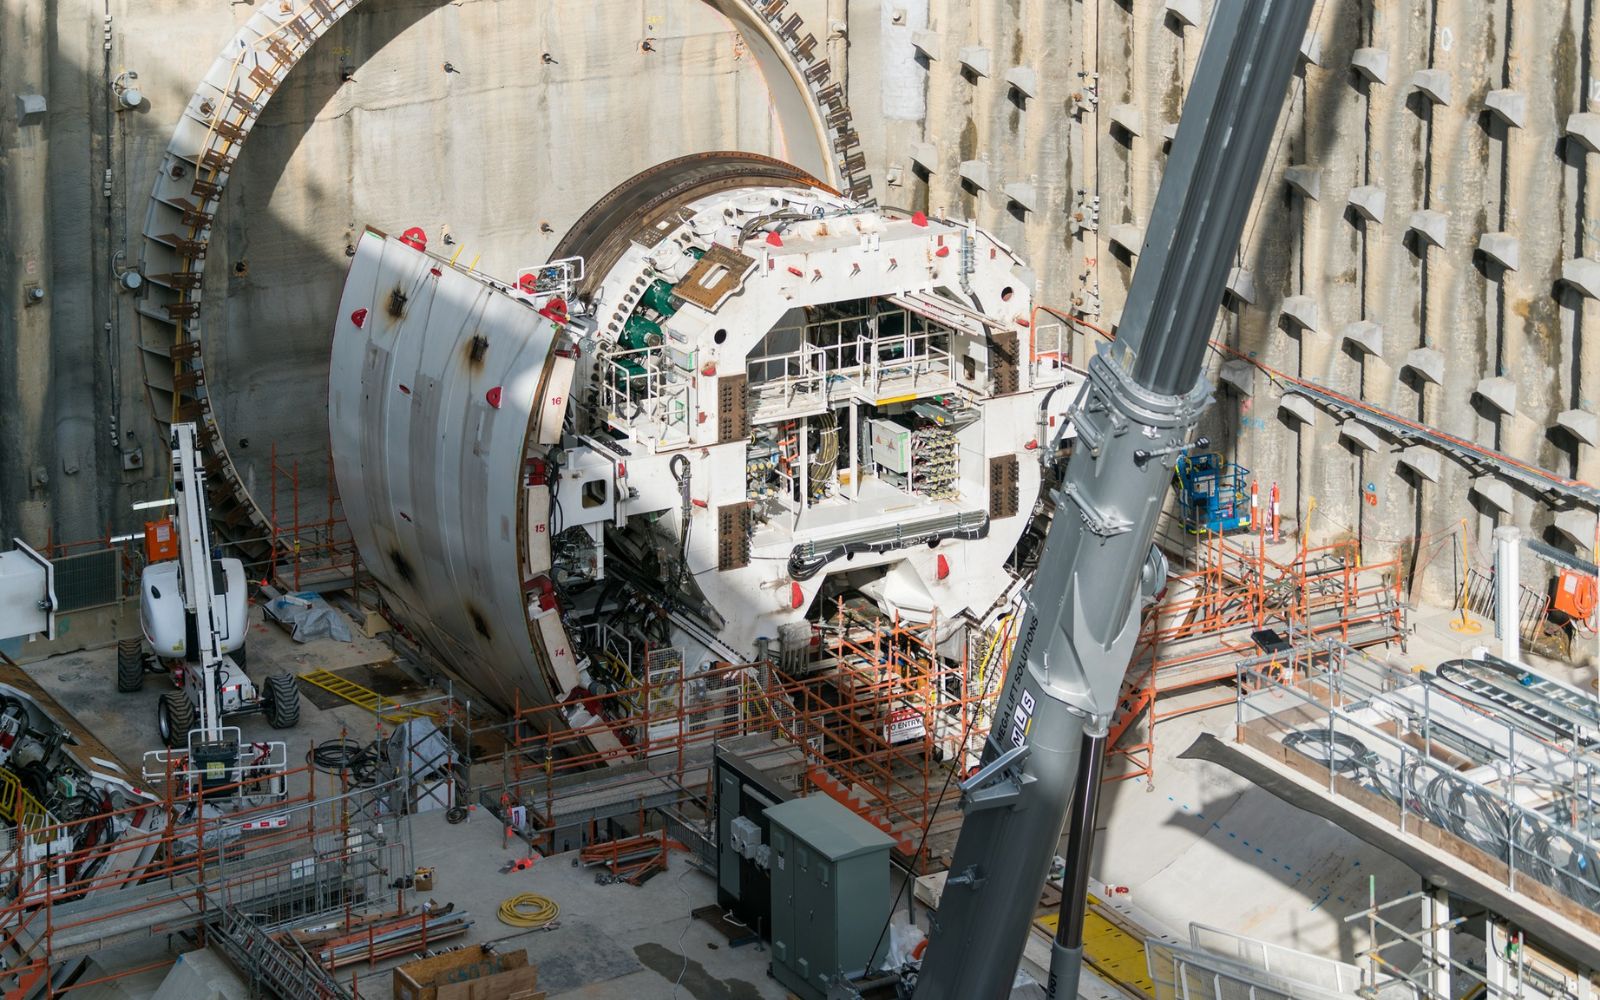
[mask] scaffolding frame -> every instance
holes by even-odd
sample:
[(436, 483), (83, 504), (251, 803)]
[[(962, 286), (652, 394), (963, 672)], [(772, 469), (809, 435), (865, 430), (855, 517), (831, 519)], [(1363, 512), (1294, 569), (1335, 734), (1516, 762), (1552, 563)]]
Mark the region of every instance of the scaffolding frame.
[[(379, 843), (351, 821), (362, 814), (356, 800), (381, 796), (408, 779), (402, 774), (389, 783), (355, 787), (324, 775), (321, 789), (316, 768), (306, 764), (285, 772), (306, 791), (217, 816), (208, 814), (205, 801), (251, 792), (250, 782), (198, 791), (169, 769), (160, 797), (146, 797), (132, 805), (65, 822), (31, 823), (26, 838), (48, 843), (72, 836), (87, 846), (32, 861), (18, 849), (0, 861), (0, 881), (13, 887), (0, 911), (0, 953), (8, 963), (0, 972), (0, 993), (50, 998), (171, 965), (171, 957), (57, 987), (52, 980), (58, 967), (124, 940), (130, 943), (176, 933), (192, 933), (203, 945), (210, 925), (228, 913), (249, 910), (257, 916), (251, 922), (271, 931), (307, 920), (339, 917), (348, 925), (357, 906), (405, 908), (405, 885), (390, 885), (387, 872), (408, 870), (410, 837)], [(103, 843), (97, 830), (125, 827), (125, 833)], [(13, 811), (27, 809), (18, 786)]]
[[(1401, 599), (1401, 560), (1362, 564), (1352, 543), (1299, 548), (1290, 560), (1268, 557), (1265, 532), (1246, 535), (1205, 534), (1195, 541), (1193, 571), (1170, 578), (1164, 597), (1147, 610), (1109, 734), (1107, 780), (1154, 779), (1156, 726), (1158, 722), (1234, 703), (1235, 692), (1162, 711), (1158, 703), (1167, 696), (1235, 682), (1237, 662), (1260, 651), (1255, 633), (1274, 629), (1288, 645), (1331, 638), (1357, 649), (1405, 641), (1407, 611)], [(1131, 736), (1143, 722), (1143, 737)]]
[[(1392, 995), (1387, 989), (1397, 984), (1414, 1000), (1452, 1000), (1463, 995), (1482, 1000), (1579, 1000), (1586, 996), (1582, 975), (1552, 966), (1543, 956), (1530, 960), (1523, 933), (1502, 927), (1491, 915), (1477, 917), (1484, 921), (1485, 968), (1478, 969), (1453, 957), (1449, 935), (1470, 922), (1467, 917), (1449, 915), (1449, 906), (1438, 901), (1449, 896), (1442, 890), (1420, 890), (1380, 903), (1377, 899), (1376, 878), (1369, 878), (1368, 906), (1343, 917), (1344, 924), (1366, 925), (1369, 945), (1363, 952), (1361, 996)], [(1402, 925), (1390, 911), (1421, 904), (1417, 930)], [(1412, 948), (1421, 960), (1410, 969), (1385, 953)], [(1472, 984), (1464, 990), (1458, 985), (1462, 977)], [(1502, 950), (1498, 937), (1506, 941)]]
[[(601, 693), (582, 693), (552, 704), (515, 707), (503, 756), (500, 807), (527, 809), (526, 838), (546, 850), (554, 850), (562, 797), (582, 775), (590, 779), (580, 793), (601, 799), (617, 814), (633, 814), (643, 829), (648, 811), (692, 803), (706, 809), (712, 797), (710, 759), (716, 744), (744, 737), (765, 737), (798, 755), (798, 794), (828, 794), (890, 836), (904, 862), (925, 871), (931, 858), (930, 834), (960, 821), (953, 796), (946, 795), (980, 731), (980, 703), (991, 695), (972, 694), (970, 656), (946, 663), (935, 652), (938, 622), (912, 623), (894, 620), (848, 629), (842, 604), (831, 627), (819, 630), (819, 643), (802, 676), (784, 674), (767, 662), (715, 665), (662, 685), (648, 670), (632, 687)], [(595, 722), (571, 726), (575, 708)], [(495, 791), (486, 787), (479, 797), (492, 803)]]
[(360, 557), (340, 504), (331, 451), (327, 457), (327, 488), (324, 504), (317, 505), (316, 517), (309, 508), (303, 511), (299, 458), (292, 459), (287, 466), (279, 462), (277, 445), (274, 441), (269, 452), (269, 501), (268, 514), (271, 563), (261, 579), (270, 579), (281, 591), (294, 592), (346, 583), (354, 585), (359, 577)]

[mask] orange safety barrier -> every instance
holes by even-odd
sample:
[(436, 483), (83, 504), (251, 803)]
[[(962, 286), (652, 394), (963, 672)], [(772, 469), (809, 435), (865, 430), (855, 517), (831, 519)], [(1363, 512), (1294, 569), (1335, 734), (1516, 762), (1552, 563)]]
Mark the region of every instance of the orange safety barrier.
[(651, 874), (666, 870), (670, 850), (689, 851), (687, 846), (666, 836), (665, 831), (589, 845), (580, 851), (579, 860), (585, 867), (604, 866), (614, 880), (640, 885)]

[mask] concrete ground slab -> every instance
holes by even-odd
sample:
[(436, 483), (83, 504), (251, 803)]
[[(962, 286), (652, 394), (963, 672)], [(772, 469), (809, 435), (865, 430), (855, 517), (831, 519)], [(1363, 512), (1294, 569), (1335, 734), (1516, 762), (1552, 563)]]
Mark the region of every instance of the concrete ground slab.
[[(637, 887), (624, 884), (596, 885), (594, 870), (576, 866), (577, 852), (540, 859), (531, 870), (502, 874), (500, 866), (529, 852), (523, 841), (505, 837), (498, 823), (479, 809), (465, 823), (449, 825), (441, 813), (425, 813), (410, 819), (416, 864), (435, 868), (434, 890), (427, 896), (470, 913), (475, 921), (467, 935), (450, 940), (448, 946), (492, 943), (501, 950), (527, 949), (531, 961), (540, 966), (539, 984), (556, 1000), (584, 998), (666, 998), (674, 996), (704, 1000), (784, 1000), (785, 991), (766, 975), (768, 951), (749, 945), (734, 949), (712, 927), (691, 917), (692, 909), (715, 901), (715, 882), (680, 853), (672, 854), (668, 871)], [(502, 900), (523, 892), (539, 893), (561, 906), (556, 928), (532, 932), (500, 924), (495, 913)], [(362, 1000), (390, 997), (390, 970), (404, 960), (397, 959), (370, 969), (358, 966)]]
[[(142, 1000), (153, 996), (172, 972), (174, 957), (155, 947), (106, 949), (90, 957), (77, 981), (81, 985), (75, 987), (70, 995), (76, 1000)], [(139, 967), (145, 970), (118, 979), (96, 982), (107, 976)]]
[[(1150, 931), (1183, 940), (1191, 920), (1349, 961), (1366, 945), (1361, 931), (1341, 918), (1365, 905), (1368, 879), (1374, 878), (1381, 900), (1416, 889), (1415, 873), (1330, 823), (1301, 812), (1215, 764), (1176, 758), (1202, 732), (1230, 738), (1235, 712), (1227, 705), (1169, 719), (1157, 727), (1154, 781), (1139, 779), (1109, 785), (1102, 801), (1095, 878), (1128, 891), (1103, 898)], [(669, 871), (640, 887), (595, 884), (594, 872), (573, 865), (573, 853), (540, 860), (531, 871), (501, 875), (500, 866), (528, 851), (483, 810), (475, 810), (464, 824), (450, 826), (439, 811), (385, 820), (391, 837), (410, 832), (414, 865), (435, 867), (435, 886), (427, 896), (470, 913), (476, 921), (467, 934), (440, 945), (493, 943), (502, 948), (527, 948), (554, 1000), (678, 997), (700, 1000), (780, 999), (786, 994), (766, 973), (769, 955), (762, 947), (736, 948), (689, 911), (716, 899), (714, 881), (674, 853)], [(60, 655), (24, 668), (87, 727), (133, 762), (154, 743), (155, 703), (166, 683), (153, 675), (142, 692), (124, 696), (114, 691), (114, 649)], [(418, 686), (389, 665), (390, 648), (378, 641), (292, 643), (286, 632), (255, 620), (249, 665), (253, 676), (325, 668), (366, 680), (392, 697), (418, 693)], [(1415, 611), (1407, 644), (1372, 653), (1400, 668), (1428, 667), (1494, 641), (1491, 623), (1473, 635), (1453, 629), (1448, 611)], [(254, 716), (238, 720), (246, 738), (286, 738), (296, 764), (312, 743), (342, 734), (365, 742), (375, 731), (371, 713), (342, 702), (323, 707), (306, 697), (300, 727), (279, 733)], [(528, 932), (501, 924), (494, 916), (501, 900), (520, 892), (539, 892), (562, 906), (559, 928)], [(395, 960), (341, 970), (341, 980), (355, 984), (362, 997), (388, 998)], [(1593, 666), (1570, 667), (1530, 655), (1535, 664), (1572, 683), (1591, 684)], [(1163, 710), (1213, 701), (1225, 690), (1201, 690), (1163, 701)], [(124, 967), (156, 961), (166, 955), (163, 942), (151, 940)], [(149, 996), (153, 984), (114, 996)], [(926, 927), (927, 913), (919, 905), (915, 917)]]
[(180, 955), (150, 1000), (249, 1000), (251, 991), (248, 985), (221, 954), (210, 949), (198, 949)]

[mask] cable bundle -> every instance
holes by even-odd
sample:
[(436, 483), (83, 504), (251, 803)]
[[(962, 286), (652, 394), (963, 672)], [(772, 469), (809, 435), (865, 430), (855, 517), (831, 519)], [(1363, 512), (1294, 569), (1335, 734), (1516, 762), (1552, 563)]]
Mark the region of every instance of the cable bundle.
[(348, 773), (355, 784), (362, 785), (376, 784), (378, 777), (378, 767), (380, 760), (375, 744), (361, 744), (346, 738), (335, 738), (313, 745), (307, 756), (307, 761), (323, 773), (338, 775)]

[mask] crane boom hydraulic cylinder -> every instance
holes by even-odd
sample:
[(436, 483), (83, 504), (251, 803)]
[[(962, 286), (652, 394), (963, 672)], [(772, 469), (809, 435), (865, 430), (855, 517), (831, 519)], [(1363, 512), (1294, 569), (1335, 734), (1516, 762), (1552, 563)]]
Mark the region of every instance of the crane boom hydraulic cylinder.
[(1073, 817), (1059, 935), (1054, 945), (1047, 991), (1051, 998), (1076, 997), (1082, 956), (1083, 891), (1090, 857), (1104, 739), (1138, 631), (1141, 593), (1152, 597), (1164, 583), (1166, 563), (1151, 543), (1176, 456), (1188, 441), (1211, 395), (1202, 373), (1206, 347), (1313, 6), (1313, 0), (1228, 0), (1216, 4), (1139, 260), (1117, 340), (1091, 361), (1086, 386), (1075, 406), (1076, 445), (1054, 499), (1056, 509), (1035, 579), (1025, 596), (1021, 625), (979, 771), (962, 784), (964, 821), (916, 987), (915, 1000), (999, 1000), (1009, 995), (1043, 885), (1070, 811)]

